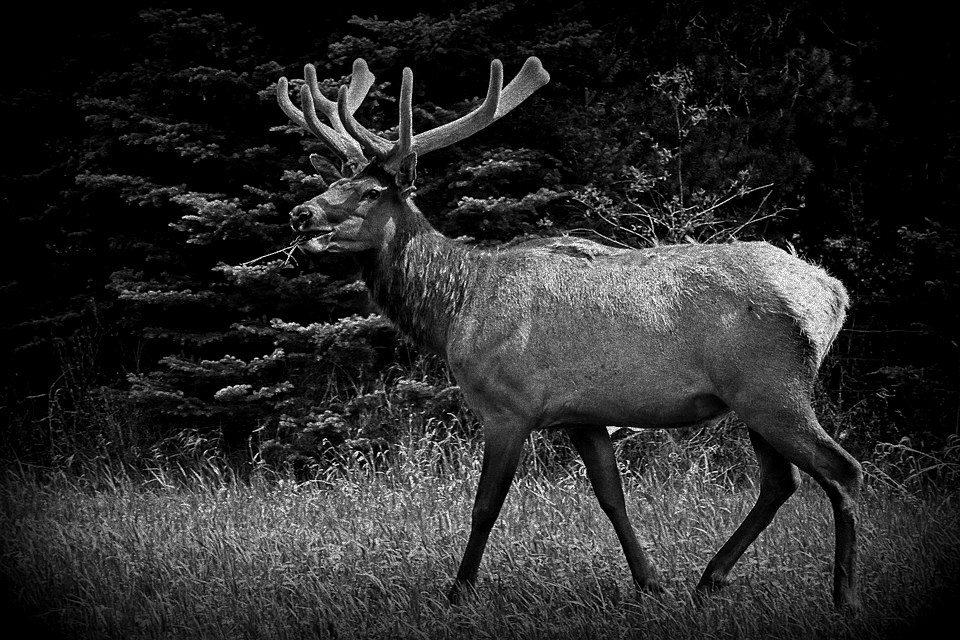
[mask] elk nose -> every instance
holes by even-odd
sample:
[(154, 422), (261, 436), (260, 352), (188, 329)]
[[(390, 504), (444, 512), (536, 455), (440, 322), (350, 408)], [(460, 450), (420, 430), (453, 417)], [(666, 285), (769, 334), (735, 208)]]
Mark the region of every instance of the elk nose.
[(290, 215), (290, 223), (294, 230), (298, 231), (312, 219), (313, 213), (310, 208), (303, 205), (298, 205), (291, 210)]

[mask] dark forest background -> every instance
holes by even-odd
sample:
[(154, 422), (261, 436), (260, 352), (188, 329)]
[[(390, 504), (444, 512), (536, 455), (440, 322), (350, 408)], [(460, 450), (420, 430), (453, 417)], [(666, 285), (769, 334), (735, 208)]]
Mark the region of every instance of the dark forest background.
[(818, 403), (823, 424), (858, 456), (869, 455), (879, 443), (904, 443), (923, 451), (957, 450), (960, 375), (957, 217), (960, 200), (960, 131), (954, 22), (919, 3), (785, 2), (637, 2), (612, 10), (605, 3), (562, 0), (465, 3), (438, 0), (415, 3), (320, 4), (299, 9), (46, 9), (5, 15), (2, 121), (6, 128), (0, 191), (5, 243), (2, 274), (2, 459), (61, 467), (225, 456), (239, 464), (312, 465), (356, 452), (387, 450), (404, 422), (437, 431), (476, 428), (442, 363), (404, 343), (370, 305), (352, 264), (342, 257), (246, 262), (291, 244), (287, 213), (335, 178), (333, 166), (316, 175), (306, 157), (325, 150), (290, 124), (275, 103), (277, 77), (302, 78), (303, 63), (313, 62), (331, 95), (357, 57), (366, 58), (378, 81), (357, 116), (387, 136), (395, 126), (401, 69), (414, 68), (414, 131), (440, 125), (473, 107), (485, 91), (490, 59), (500, 57), (510, 78), (529, 54), (540, 57), (553, 80), (516, 111), (475, 137), (420, 161), (417, 202), (444, 233), (483, 246), (565, 233), (626, 245), (764, 238), (822, 265), (848, 285), (853, 302), (849, 320), (824, 368)]

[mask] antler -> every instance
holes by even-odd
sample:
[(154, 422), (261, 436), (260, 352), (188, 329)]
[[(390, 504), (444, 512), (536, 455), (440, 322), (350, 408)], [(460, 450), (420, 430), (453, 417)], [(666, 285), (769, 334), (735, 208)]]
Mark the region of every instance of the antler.
[[(529, 57), (515, 78), (503, 89), (503, 68), (500, 60), (492, 60), (487, 93), (483, 103), (476, 109), (456, 120), (416, 135), (412, 135), (412, 70), (404, 68), (401, 88), (399, 136), (396, 142), (385, 139), (364, 127), (353, 116), (374, 82), (374, 77), (363, 58), (355, 60), (349, 85), (340, 87), (336, 103), (326, 98), (320, 92), (314, 65), (305, 65), (305, 83), (301, 90), (301, 109), (297, 109), (289, 99), (287, 78), (283, 77), (278, 81), (278, 100), (283, 111), (299, 126), (317, 136), (354, 171), (367, 164), (369, 159), (379, 161), (388, 172), (396, 173), (402, 161), (411, 154), (421, 155), (456, 143), (488, 126), (511, 111), (538, 89), (549, 82), (550, 77), (537, 57)], [(329, 122), (329, 126), (320, 121), (316, 113), (320, 111)]]
[(412, 136), (412, 91), (413, 73), (408, 67), (404, 69), (400, 100), (400, 124), (399, 139), (395, 142), (384, 139), (365, 128), (356, 121), (350, 108), (350, 89), (341, 86), (337, 105), (340, 119), (349, 135), (358, 142), (367, 156), (381, 161), (389, 172), (395, 172), (405, 157), (412, 153), (420, 155), (449, 146), (483, 129), (511, 111), (538, 89), (546, 84), (550, 77), (537, 57), (529, 57), (516, 77), (502, 90), (503, 70), (500, 60), (492, 60), (487, 94), (482, 104), (471, 112), (454, 121)]
[[(314, 134), (341, 158), (345, 166), (351, 168), (351, 173), (368, 163), (360, 144), (350, 135), (340, 119), (338, 102), (342, 104), (350, 116), (357, 110), (372, 86), (375, 78), (363, 59), (357, 59), (354, 63), (349, 87), (342, 87), (336, 103), (323, 96), (319, 88), (315, 67), (311, 63), (304, 66), (305, 83), (300, 92), (301, 109), (297, 109), (289, 98), (287, 77), (280, 77), (277, 88), (278, 103), (286, 115), (303, 129)], [(319, 110), (329, 122), (329, 126), (320, 121), (317, 115)]]

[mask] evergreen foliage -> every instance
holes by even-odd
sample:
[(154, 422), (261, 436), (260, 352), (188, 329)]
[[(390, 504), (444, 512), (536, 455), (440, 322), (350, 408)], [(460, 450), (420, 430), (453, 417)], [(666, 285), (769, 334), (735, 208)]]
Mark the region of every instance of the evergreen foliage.
[[(302, 466), (388, 450), (399, 420), (429, 429), (473, 428), (457, 401), (456, 384), (433, 357), (413, 352), (373, 310), (349, 260), (335, 256), (309, 261), (296, 255), (253, 261), (291, 243), (286, 213), (337, 177), (333, 163), (311, 172), (308, 155), (326, 150), (284, 120), (273, 94), (277, 77), (300, 78), (303, 63), (314, 62), (330, 96), (355, 57), (365, 57), (378, 80), (357, 116), (380, 133), (393, 134), (401, 67), (414, 68), (414, 130), (436, 127), (473, 107), (484, 90), (489, 60), (499, 56), (511, 75), (527, 55), (539, 55), (553, 80), (528, 103), (475, 138), (436, 152), (419, 165), (417, 203), (441, 231), (485, 247), (524, 237), (571, 233), (626, 245), (765, 237), (824, 265), (846, 282), (856, 300), (850, 323), (838, 342), (824, 382), (832, 427), (862, 449), (906, 436), (933, 445), (958, 429), (958, 139), (956, 84), (940, 65), (955, 62), (956, 43), (935, 24), (842, 3), (641, 3), (615, 11), (593, 3), (528, 1), (464, 4), (437, 0), (410, 8), (389, 4), (344, 9), (321, 7), (305, 22), (241, 9), (219, 12), (161, 9), (59, 14), (48, 24), (49, 43), (35, 53), (40, 67), (18, 72), (1, 97), (2, 114), (18, 135), (3, 162), (1, 198), (12, 240), (3, 271), (4, 455), (48, 463), (72, 459), (74, 449), (125, 460), (216, 450), (250, 461)], [(904, 48), (914, 30), (925, 37)]]

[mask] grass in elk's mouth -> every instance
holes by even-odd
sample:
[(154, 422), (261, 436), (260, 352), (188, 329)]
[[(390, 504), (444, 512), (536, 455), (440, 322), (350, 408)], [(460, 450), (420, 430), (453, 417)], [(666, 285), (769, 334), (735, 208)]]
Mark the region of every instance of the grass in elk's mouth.
[(252, 266), (267, 259), (277, 255), (282, 254), (286, 256), (284, 261), (281, 267), (291, 263), (297, 266), (297, 262), (293, 254), (301, 245), (313, 239), (322, 238), (332, 235), (332, 232), (325, 233), (303, 234), (296, 237), (292, 244), (286, 247), (240, 264), (240, 266), (245, 267)]
[(296, 265), (297, 261), (293, 256), (294, 251), (304, 242), (310, 238), (305, 235), (301, 235), (296, 238), (292, 244), (279, 250), (269, 253), (245, 262), (239, 265), (245, 267), (252, 266), (273, 256), (280, 254), (284, 254), (286, 258), (281, 266), (285, 266), (291, 262)]

